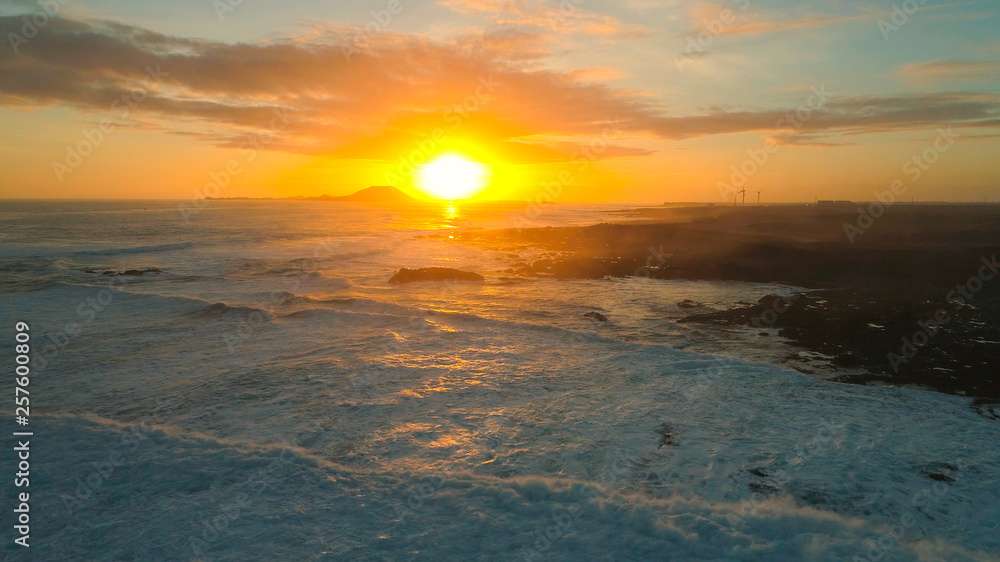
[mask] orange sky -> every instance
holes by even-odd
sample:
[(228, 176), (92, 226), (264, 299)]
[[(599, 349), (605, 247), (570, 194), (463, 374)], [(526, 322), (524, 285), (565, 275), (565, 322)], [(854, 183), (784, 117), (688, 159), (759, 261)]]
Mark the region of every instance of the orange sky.
[(907, 181), (907, 196), (920, 200), (998, 200), (1000, 171), (1000, 10), (991, 4), (927, 8), (897, 27), (883, 3), (799, 3), (735, 0), (719, 3), (644, 2), (448, 0), (419, 4), (401, 0), (371, 10), (312, 0), (289, 10), (245, 4), (217, 14), (206, 1), (144, 7), (114, 0), (72, 3), (31, 34), (25, 22), (39, 11), (38, 4), (19, 0), (0, 12), (0, 30), (9, 41), (0, 52), (1, 197), (166, 198), (347, 194), (369, 185), (392, 184), (418, 197), (413, 170), (438, 155), (454, 152), (491, 167), (491, 182), (479, 198), (638, 203), (729, 200), (744, 185), (767, 201), (811, 201), (815, 198), (870, 199), (896, 179)]

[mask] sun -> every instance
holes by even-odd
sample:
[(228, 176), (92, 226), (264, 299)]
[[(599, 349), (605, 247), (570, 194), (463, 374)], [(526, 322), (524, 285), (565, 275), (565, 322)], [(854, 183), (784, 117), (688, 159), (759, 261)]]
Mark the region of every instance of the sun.
[(435, 198), (447, 200), (465, 199), (473, 196), (486, 187), (490, 172), (488, 166), (484, 164), (473, 162), (458, 154), (446, 154), (438, 157), (432, 161), (419, 167), (417, 173), (417, 187), (427, 194)]

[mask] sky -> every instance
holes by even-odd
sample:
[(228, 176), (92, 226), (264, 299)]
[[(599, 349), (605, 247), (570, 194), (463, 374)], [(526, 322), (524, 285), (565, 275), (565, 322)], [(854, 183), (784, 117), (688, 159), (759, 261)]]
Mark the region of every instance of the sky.
[(490, 170), (481, 198), (569, 203), (649, 203), (699, 201), (793, 202), (820, 199), (875, 200), (889, 191), (897, 199), (924, 201), (1000, 201), (1000, 2), (912, 0), (796, 2), (785, 0), (660, 1), (648, 0), (407, 0), (334, 1), (194, 0), (155, 2), (127, 0), (0, 0), (0, 198), (131, 198), (270, 197), (348, 194), (371, 185), (391, 185), (420, 197), (419, 168), (443, 155), (457, 154)]

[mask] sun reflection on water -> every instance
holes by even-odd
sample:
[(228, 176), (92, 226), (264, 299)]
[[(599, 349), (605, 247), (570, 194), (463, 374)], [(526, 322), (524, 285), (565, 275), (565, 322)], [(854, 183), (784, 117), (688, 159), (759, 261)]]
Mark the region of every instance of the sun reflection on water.
[[(460, 210), (454, 201), (449, 201), (444, 208), (442, 215), (442, 229), (451, 230), (458, 228), (456, 223), (461, 217)], [(454, 238), (450, 234), (448, 238)]]

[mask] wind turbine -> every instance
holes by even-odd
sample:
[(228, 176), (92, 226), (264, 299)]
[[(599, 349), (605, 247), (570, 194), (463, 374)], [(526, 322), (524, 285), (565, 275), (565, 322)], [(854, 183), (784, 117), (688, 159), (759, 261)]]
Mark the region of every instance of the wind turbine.
[(767, 186), (763, 187), (759, 190), (756, 191), (758, 196), (757, 204), (759, 205), (760, 203), (760, 195), (763, 190)]
[[(739, 191), (735, 193), (742, 194), (742, 204), (746, 205), (745, 204), (745, 197), (746, 191), (745, 187), (740, 191)], [(734, 198), (734, 206), (735, 204), (735, 196)]]

